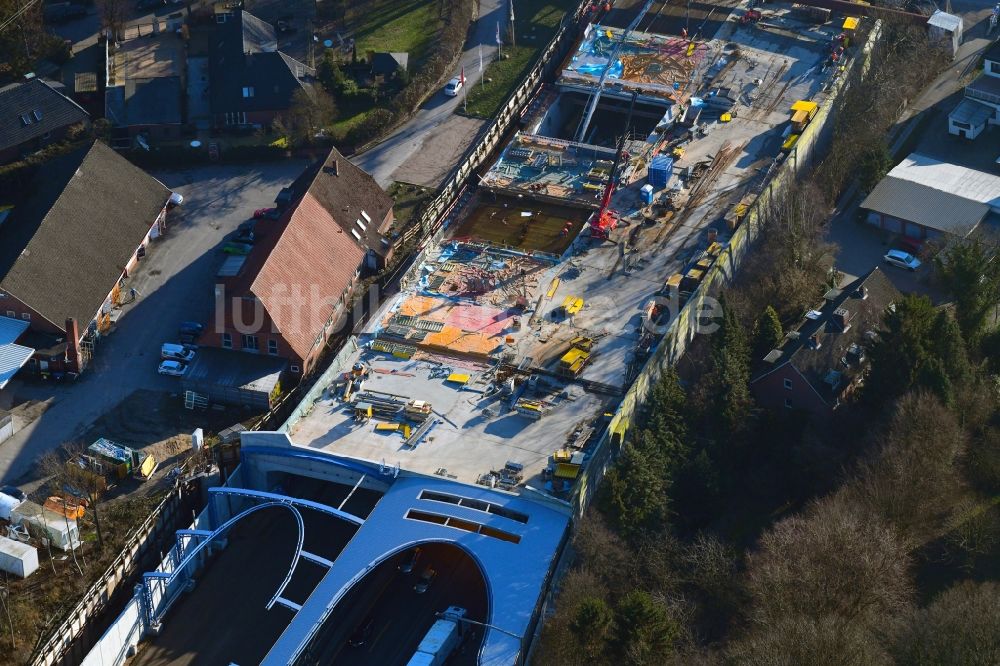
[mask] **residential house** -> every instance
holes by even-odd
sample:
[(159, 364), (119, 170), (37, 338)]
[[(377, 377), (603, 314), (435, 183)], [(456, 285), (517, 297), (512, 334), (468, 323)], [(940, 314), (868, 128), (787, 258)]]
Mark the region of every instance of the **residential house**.
[(88, 360), (95, 341), (108, 329), (113, 306), (118, 302), (123, 281), (137, 264), (151, 238), (164, 231), (170, 190), (101, 142), (94, 142), (42, 165), (25, 191), (0, 193), (0, 315), (29, 323), (29, 330), (17, 342), (36, 349), (29, 366), (42, 373), (81, 372)]
[(291, 107), (294, 95), (299, 90), (310, 90), (315, 71), (279, 50), (277, 35), (274, 26), (243, 10), (216, 14), (217, 24), (210, 51), (210, 106), (215, 126), (229, 128), (269, 126), (277, 115)]
[(861, 208), (868, 211), (866, 218), (868, 223), (887, 231), (918, 239), (935, 238), (946, 234), (963, 238), (971, 234), (991, 212), (1000, 212), (1000, 176), (940, 160), (914, 152), (890, 171), (861, 204)]
[(38, 150), (49, 144), (64, 139), (69, 129), (75, 126), (89, 127), (91, 117), (83, 108), (61, 93), (62, 86), (32, 77), (25, 81), (0, 87), (0, 165), (15, 161), (24, 155)]
[(950, 134), (970, 139), (976, 139), (988, 125), (1000, 123), (1000, 41), (994, 41), (983, 53), (984, 64), (982, 73), (965, 88), (964, 99), (949, 113), (948, 130)]
[(284, 206), (302, 197), (306, 192), (310, 192), (330, 214), (334, 220), (365, 252), (365, 269), (370, 272), (381, 270), (391, 260), (395, 247), (389, 236), (394, 221), (393, 200), (378, 184), (372, 176), (354, 164), (333, 148), (324, 160), (317, 161), (304, 171), (290, 187), (283, 189), (276, 200), (276, 204)]
[(247, 258), (227, 261), (216, 288), (217, 321), (202, 338), (205, 345), (288, 359), (290, 373), (296, 377), (312, 370), (329, 336), (345, 321), (354, 292), (365, 266), (377, 267), (391, 252), (380, 233), (392, 223), (391, 200), (371, 177), (333, 149), (327, 158), (308, 168), (278, 199), (283, 212), (278, 220), (260, 220), (255, 227), (255, 243)]
[(816, 417), (829, 416), (861, 383), (868, 365), (867, 354), (881, 329), (884, 313), (902, 296), (877, 266), (870, 273), (824, 295), (823, 303), (807, 313), (797, 329), (789, 332), (779, 347), (754, 363), (751, 388), (758, 405), (770, 409), (792, 409), (805, 411)]

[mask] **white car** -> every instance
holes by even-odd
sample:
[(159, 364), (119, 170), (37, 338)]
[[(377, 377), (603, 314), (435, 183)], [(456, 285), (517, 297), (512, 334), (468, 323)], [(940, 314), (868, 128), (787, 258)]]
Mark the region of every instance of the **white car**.
[(164, 360), (159, 366), (158, 370), (159, 374), (179, 377), (185, 374), (187, 367), (185, 364), (175, 360)]
[(449, 80), (444, 89), (444, 94), (451, 97), (456, 97), (464, 85), (460, 78), (456, 77)]
[(906, 252), (899, 250), (890, 250), (883, 258), (885, 262), (891, 265), (906, 269), (910, 271), (914, 271), (920, 267), (921, 263), (916, 257)]

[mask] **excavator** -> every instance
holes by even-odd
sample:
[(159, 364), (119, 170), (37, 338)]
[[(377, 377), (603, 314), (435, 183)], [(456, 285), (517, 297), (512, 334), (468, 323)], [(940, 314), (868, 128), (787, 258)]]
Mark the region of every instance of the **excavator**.
[(609, 179), (602, 196), (600, 207), (591, 219), (590, 232), (592, 239), (603, 241), (610, 239), (610, 232), (617, 227), (618, 217), (616, 212), (610, 209), (611, 199), (617, 185), (617, 171), (621, 162), (624, 151), (624, 144), (630, 129), (634, 107), (638, 93), (633, 90), (627, 119), (618, 142), (614, 162), (609, 175)]

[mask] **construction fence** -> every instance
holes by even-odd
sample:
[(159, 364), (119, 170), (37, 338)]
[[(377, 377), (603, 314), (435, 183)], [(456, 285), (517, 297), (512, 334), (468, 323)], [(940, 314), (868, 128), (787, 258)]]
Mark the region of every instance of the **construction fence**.
[(32, 666), (71, 665), (84, 663), (93, 666), (99, 664), (122, 664), (128, 641), (108, 638), (122, 623), (115, 623), (109, 632), (98, 639), (96, 634), (103, 626), (98, 620), (100, 614), (108, 608), (114, 596), (131, 593), (125, 586), (143, 567), (158, 559), (159, 545), (166, 538), (172, 538), (176, 528), (194, 508), (195, 497), (184, 494), (180, 487), (176, 485), (133, 533), (116, 558), (101, 577), (91, 585), (78, 603), (67, 615), (63, 621), (36, 650), (31, 661)]
[(574, 516), (579, 521), (589, 506), (603, 477), (619, 452), (626, 433), (646, 397), (667, 368), (675, 365), (699, 331), (702, 313), (711, 312), (711, 299), (725, 285), (731, 283), (756, 237), (761, 210), (774, 197), (778, 195), (795, 180), (801, 170), (812, 163), (829, 144), (833, 136), (834, 107), (850, 83), (867, 74), (873, 49), (881, 36), (881, 24), (879, 20), (872, 29), (858, 59), (854, 61), (845, 76), (838, 78), (828, 100), (802, 134), (791, 153), (781, 165), (747, 213), (743, 223), (737, 228), (727, 246), (706, 274), (702, 282), (672, 322), (652, 355), (627, 392), (594, 450), (588, 463), (578, 477), (572, 498)]

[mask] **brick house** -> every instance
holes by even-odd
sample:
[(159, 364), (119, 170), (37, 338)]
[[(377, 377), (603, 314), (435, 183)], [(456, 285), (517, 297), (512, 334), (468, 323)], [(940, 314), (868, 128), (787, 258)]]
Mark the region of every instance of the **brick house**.
[(90, 116), (83, 108), (56, 89), (57, 84), (51, 84), (36, 77), (25, 81), (0, 87), (0, 147), (0, 165), (15, 161), (25, 154), (37, 151), (47, 145), (64, 139), (69, 128), (77, 125), (90, 126)]
[(781, 345), (754, 364), (750, 388), (759, 406), (770, 409), (792, 409), (805, 411), (816, 417), (829, 416), (859, 385), (868, 367), (867, 352), (881, 329), (884, 312), (902, 296), (877, 266), (868, 274), (838, 289), (832, 289), (825, 294), (823, 303), (807, 313), (797, 329), (787, 333)]
[(261, 127), (270, 125), (278, 114), (290, 108), (295, 92), (301, 89), (309, 90), (316, 71), (279, 50), (276, 30), (272, 25), (243, 10), (216, 14), (217, 23), (210, 51), (209, 71), (210, 85), (210, 104), (214, 127), (220, 128)]
[(357, 283), (371, 256), (366, 244), (381, 241), (376, 230), (392, 223), (391, 200), (368, 174), (346, 160), (335, 148), (325, 159), (311, 166), (278, 198), (284, 208), (279, 220), (259, 220), (254, 231), (256, 238), (251, 253), (216, 284), (216, 320), (202, 339), (201, 344), (288, 359), (290, 374), (298, 377), (313, 369), (326, 342), (346, 318)]
[(28, 367), (42, 373), (79, 372), (85, 367), (94, 343), (109, 328), (111, 308), (118, 302), (123, 281), (137, 264), (151, 237), (157, 236), (164, 228), (170, 192), (165, 186), (97, 140), (42, 165), (23, 192), (0, 194), (0, 315), (30, 323), (28, 331), (17, 343), (35, 348), (35, 354)]

